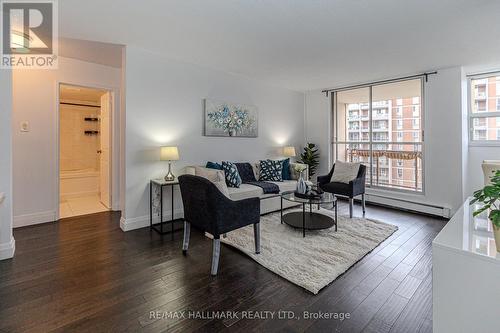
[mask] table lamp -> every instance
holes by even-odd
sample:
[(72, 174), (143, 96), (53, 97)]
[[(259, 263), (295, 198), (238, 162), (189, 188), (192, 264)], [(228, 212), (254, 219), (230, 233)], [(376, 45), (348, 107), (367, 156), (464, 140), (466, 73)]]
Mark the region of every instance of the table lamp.
[(283, 155), (286, 157), (295, 157), (296, 155), (295, 147), (291, 146), (285, 146), (283, 150)]
[(160, 160), (165, 161), (169, 161), (168, 166), (168, 172), (164, 179), (166, 180), (164, 181), (174, 181), (176, 177), (172, 174), (171, 169), (171, 161), (175, 161), (179, 160), (179, 157), (178, 148), (174, 146), (163, 146), (165, 147), (161, 147), (160, 156)]

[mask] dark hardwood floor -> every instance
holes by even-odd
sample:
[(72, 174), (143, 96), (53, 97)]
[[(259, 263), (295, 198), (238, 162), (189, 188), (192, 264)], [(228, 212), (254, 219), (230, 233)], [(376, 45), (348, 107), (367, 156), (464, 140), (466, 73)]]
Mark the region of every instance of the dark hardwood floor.
[[(431, 241), (446, 223), (442, 220), (368, 205), (366, 217), (396, 224), (399, 230), (316, 296), (272, 273), (232, 248), (222, 245), (219, 275), (214, 278), (209, 276), (211, 241), (193, 231), (188, 257), (181, 254), (182, 233), (177, 232), (173, 242), (168, 234), (162, 237), (146, 228), (125, 233), (119, 229), (119, 213), (103, 213), (67, 219), (54, 223), (15, 229), (16, 253), (15, 259), (0, 261), (0, 332), (46, 332), (50, 331), (71, 332), (118, 332), (122, 331), (171, 332), (270, 331), (311, 332), (432, 332), (432, 320)], [(291, 311), (300, 317), (305, 312), (349, 313), (351, 318), (345, 320), (325, 319), (276, 319), (269, 320), (241, 318), (242, 311)], [(153, 318), (151, 311), (174, 315), (173, 311), (199, 311), (208, 314), (212, 311), (238, 311), (240, 318), (202, 319), (172, 318)], [(341, 201), (339, 213), (347, 215), (347, 205)], [(360, 207), (356, 206), (355, 213), (360, 215)]]

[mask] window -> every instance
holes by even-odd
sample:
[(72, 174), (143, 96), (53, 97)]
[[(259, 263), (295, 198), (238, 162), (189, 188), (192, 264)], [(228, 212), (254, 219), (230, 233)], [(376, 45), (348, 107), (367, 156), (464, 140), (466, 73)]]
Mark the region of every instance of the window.
[[(367, 186), (418, 192), (423, 192), (423, 154), (422, 125), (424, 100), (422, 91), (423, 83), (421, 78), (381, 84), (371, 85), (334, 92), (331, 96), (334, 101), (333, 105), (332, 140), (332, 162), (338, 160), (363, 163), (367, 168), (366, 182)], [(362, 114), (359, 129), (355, 130), (351, 125), (351, 115), (354, 111)]]
[(419, 129), (420, 123), (420, 119), (416, 118), (415, 117), (412, 121), (412, 125), (413, 129)]
[(402, 129), (403, 127), (403, 121), (402, 119), (398, 119), (397, 122), (397, 129)]
[(498, 134), (500, 127), (500, 97), (496, 97), (500, 94), (500, 72), (493, 74), (473, 76), (469, 77), (469, 94), (470, 98), (469, 109), (469, 129), (470, 133), (469, 142), (488, 142), (500, 144), (500, 139)]
[(395, 107), (396, 113), (397, 116), (400, 117), (402, 116), (402, 106), (397, 106), (399, 107)]
[(412, 113), (413, 117), (418, 117), (419, 115), (419, 105), (413, 105), (412, 108)]

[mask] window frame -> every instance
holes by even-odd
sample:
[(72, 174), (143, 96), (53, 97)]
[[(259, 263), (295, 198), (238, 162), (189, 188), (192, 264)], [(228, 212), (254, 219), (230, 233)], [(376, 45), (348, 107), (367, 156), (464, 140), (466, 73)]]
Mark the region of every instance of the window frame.
[[(361, 142), (345, 141), (338, 140), (337, 134), (338, 132), (337, 111), (337, 93), (354, 89), (368, 88), (369, 92), (368, 113), (369, 111), (369, 123), (371, 124), (373, 120), (373, 115), (375, 111), (373, 107), (373, 88), (387, 84), (388, 83), (372, 83), (363, 85), (359, 85), (354, 88), (348, 87), (333, 91), (331, 91), (330, 98), (330, 111), (331, 113), (329, 138), (331, 146), (330, 165), (334, 164), (338, 154), (339, 145), (351, 145), (361, 143), (370, 145), (370, 151), (374, 150), (372, 146), (379, 143), (390, 144), (394, 146), (410, 145), (419, 146), (422, 156), (420, 161), (421, 177), (419, 180), (421, 184), (421, 188), (410, 189), (377, 185), (373, 183), (373, 175), (367, 173), (367, 181), (366, 185), (367, 189), (377, 190), (391, 192), (398, 192), (421, 196), (425, 196), (426, 192), (426, 182), (425, 169), (426, 165), (425, 140), (425, 103), (426, 99), (425, 92), (425, 76), (419, 77), (395, 79), (389, 83), (394, 83), (415, 80), (420, 80), (420, 125), (419, 133), (421, 133), (419, 142), (390, 141), (386, 142), (377, 142), (373, 140), (373, 125), (370, 126), (370, 140)], [(396, 108), (403, 108), (402, 105), (398, 105), (400, 100), (396, 99)], [(371, 169), (373, 169), (373, 159), (370, 158)], [(401, 185), (398, 179), (398, 183), (394, 185)], [(394, 130), (397, 132), (400, 130)]]
[[(473, 74), (467, 76), (467, 89), (468, 129), (468, 138), (469, 146), (500, 146), (500, 140), (474, 140), (474, 119), (478, 119), (481, 118), (486, 119), (491, 118), (500, 117), (500, 111), (492, 112), (488, 112), (488, 101), (490, 97), (488, 91), (488, 83), (486, 86), (486, 112), (481, 112), (473, 113), (473, 108), (472, 106), (475, 101), (472, 100), (472, 81), (475, 80), (488, 79), (492, 77), (500, 77), (500, 71), (493, 71), (483, 74)], [(496, 80), (495, 85), (495, 90), (498, 83), (498, 80)], [(490, 98), (495, 98), (494, 96)]]

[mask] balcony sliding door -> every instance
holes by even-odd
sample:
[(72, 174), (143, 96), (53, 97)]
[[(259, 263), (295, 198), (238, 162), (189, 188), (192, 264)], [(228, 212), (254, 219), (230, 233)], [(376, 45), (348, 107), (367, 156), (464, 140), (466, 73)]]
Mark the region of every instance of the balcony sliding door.
[(361, 162), (367, 166), (367, 186), (374, 187), (422, 192), (423, 188), (423, 122), (422, 97), (423, 84), (421, 78), (376, 85), (372, 85), (361, 88), (337, 91), (332, 94), (333, 106), (333, 163), (337, 160), (353, 162)]

